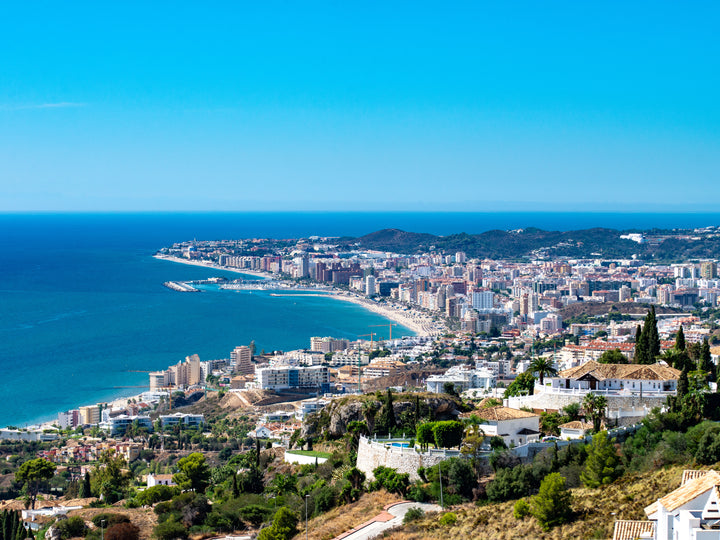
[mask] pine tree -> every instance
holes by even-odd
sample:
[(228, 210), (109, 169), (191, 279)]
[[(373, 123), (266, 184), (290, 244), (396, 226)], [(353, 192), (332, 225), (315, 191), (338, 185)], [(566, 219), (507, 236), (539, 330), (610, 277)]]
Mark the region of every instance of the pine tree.
[(548, 531), (551, 527), (565, 523), (571, 519), (572, 511), (571, 506), (572, 500), (572, 496), (566, 485), (566, 479), (558, 473), (551, 473), (544, 478), (540, 486), (538, 494), (531, 499), (531, 513), (537, 520), (540, 526), (543, 531)]
[(686, 346), (684, 332), (682, 324), (679, 328), (676, 338), (675, 345), (675, 349), (678, 351), (685, 351)]
[(614, 445), (614, 440), (610, 439), (606, 431), (602, 431), (594, 435), (592, 443), (589, 447), (585, 468), (580, 476), (581, 480), (587, 487), (594, 488), (611, 483), (623, 473), (620, 464), (620, 460)]

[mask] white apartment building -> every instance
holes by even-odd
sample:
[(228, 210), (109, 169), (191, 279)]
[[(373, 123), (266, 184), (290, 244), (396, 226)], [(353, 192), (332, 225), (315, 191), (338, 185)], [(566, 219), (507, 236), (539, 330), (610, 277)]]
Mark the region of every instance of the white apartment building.
[(255, 375), (258, 386), (261, 389), (279, 390), (292, 388), (311, 389), (319, 389), (323, 392), (327, 392), (329, 385), (329, 375), (327, 366), (311, 366), (305, 367), (297, 366), (270, 366), (256, 369)]
[(120, 415), (115, 417), (110, 417), (106, 420), (99, 423), (100, 429), (112, 436), (120, 435), (124, 434), (133, 423), (137, 422), (138, 427), (143, 428), (151, 432), (153, 428), (152, 422), (149, 416), (139, 415)]
[(193, 414), (176, 413), (168, 415), (162, 415), (158, 417), (163, 428), (181, 424), (185, 427), (198, 428), (204, 424), (204, 414)]
[(472, 305), (473, 309), (480, 311), (492, 310), (494, 306), (494, 295), (493, 291), (476, 291), (472, 293)]
[(453, 366), (445, 373), (441, 375), (432, 375), (427, 380), (426, 387), (428, 392), (443, 393), (445, 383), (453, 383), (455, 390), (459, 393), (471, 389), (489, 389), (495, 387), (496, 382), (496, 378), (494, 374), (488, 370), (484, 369), (473, 369), (467, 366)]

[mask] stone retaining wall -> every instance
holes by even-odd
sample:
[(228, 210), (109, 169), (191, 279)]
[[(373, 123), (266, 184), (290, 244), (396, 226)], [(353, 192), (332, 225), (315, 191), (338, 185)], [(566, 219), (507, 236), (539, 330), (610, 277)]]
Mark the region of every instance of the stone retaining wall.
[(396, 469), (398, 473), (408, 473), (411, 481), (420, 480), (417, 469), (421, 467), (431, 467), (451, 457), (462, 456), (456, 451), (420, 453), (411, 448), (388, 447), (385, 443), (375, 441), (362, 437), (359, 443), (357, 459), (357, 468), (364, 472), (369, 480), (374, 480), (372, 471), (379, 466), (383, 466)]

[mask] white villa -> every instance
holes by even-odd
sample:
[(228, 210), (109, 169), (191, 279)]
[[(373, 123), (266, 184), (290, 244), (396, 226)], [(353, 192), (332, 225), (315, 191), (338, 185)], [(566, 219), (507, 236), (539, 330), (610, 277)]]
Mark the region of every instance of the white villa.
[(664, 362), (646, 365), (638, 364), (602, 364), (595, 361), (590, 361), (580, 366), (562, 371), (555, 377), (546, 377), (542, 386), (536, 381), (535, 393), (549, 392), (576, 391), (588, 391), (614, 393), (612, 394), (665, 393), (674, 394), (677, 389), (677, 381), (680, 375), (680, 371), (669, 366)]
[(497, 436), (502, 438), (506, 445), (521, 445), (538, 440), (540, 434), (539, 427), (540, 415), (522, 410), (501, 406), (494, 406), (472, 411), (470, 414), (479, 416), (486, 422), (480, 426), (487, 436)]
[(560, 425), (558, 427), (560, 431), (560, 438), (564, 440), (581, 439), (588, 435), (593, 428), (593, 424), (591, 423), (580, 421), (571, 421)]
[(613, 540), (649, 539), (698, 540), (720, 539), (720, 473), (715, 471), (685, 470), (683, 475), (680, 487), (644, 509), (650, 521), (616, 521)]
[(496, 381), (496, 376), (488, 370), (484, 369), (474, 369), (468, 366), (453, 366), (441, 375), (433, 375), (427, 378), (426, 388), (428, 392), (439, 393), (444, 393), (444, 386), (447, 382), (453, 384), (455, 391), (459, 393), (471, 389), (481, 389), (486, 390), (495, 387)]

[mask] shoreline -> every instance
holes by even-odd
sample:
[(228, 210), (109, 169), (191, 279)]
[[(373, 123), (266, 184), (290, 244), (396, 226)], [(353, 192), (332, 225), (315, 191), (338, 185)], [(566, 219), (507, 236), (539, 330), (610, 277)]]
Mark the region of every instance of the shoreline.
[[(429, 337), (437, 333), (432, 330), (433, 322), (431, 318), (423, 314), (397, 307), (393, 304), (379, 303), (372, 300), (350, 292), (333, 289), (323, 293), (313, 294), (314, 289), (302, 288), (295, 289), (277, 289), (281, 291), (299, 290), (298, 296), (319, 296), (347, 302), (357, 305), (371, 312), (381, 316), (410, 330), (418, 337)], [(209, 269), (253, 276), (265, 280), (277, 277), (267, 272), (229, 268), (220, 266), (202, 261), (194, 261), (171, 256), (155, 254), (153, 258), (179, 264), (204, 267)], [(127, 405), (127, 401), (135, 399), (139, 403), (142, 393), (134, 395), (114, 397), (105, 402), (110, 408), (121, 408)], [(24, 429), (54, 429), (58, 421), (57, 416), (61, 411), (57, 411), (52, 420), (25, 425)], [(85, 405), (78, 405), (76, 408)]]
[[(331, 289), (326, 293), (317, 296), (323, 296), (352, 303), (409, 329), (419, 337), (428, 337), (434, 335), (432, 330), (433, 322), (430, 317), (412, 310), (401, 309), (393, 304), (379, 303), (355, 293), (335, 289)], [(229, 268), (202, 261), (194, 261), (177, 257), (157, 254), (153, 258), (176, 263), (203, 267), (215, 270), (225, 271), (256, 276), (266, 279), (273, 279), (277, 277), (268, 272)], [(278, 289), (279, 290), (294, 290), (306, 292), (313, 289), (302, 288)]]

